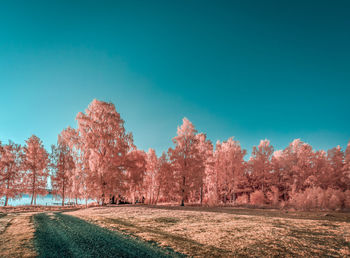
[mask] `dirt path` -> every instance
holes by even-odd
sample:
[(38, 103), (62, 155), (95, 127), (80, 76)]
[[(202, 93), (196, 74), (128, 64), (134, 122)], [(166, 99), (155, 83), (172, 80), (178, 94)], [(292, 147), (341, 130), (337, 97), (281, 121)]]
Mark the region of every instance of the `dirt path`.
[(33, 245), (34, 231), (34, 227), (31, 219), (34, 213), (24, 213), (22, 214), (10, 214), (1, 218), (0, 225), (0, 257), (36, 257), (36, 253)]
[(58, 213), (54, 213), (48, 214), (43, 213), (34, 215), (35, 233), (35, 244), (39, 257), (179, 257), (180, 255), (169, 250), (161, 248), (120, 233), (111, 231), (107, 229), (94, 225), (75, 217)]

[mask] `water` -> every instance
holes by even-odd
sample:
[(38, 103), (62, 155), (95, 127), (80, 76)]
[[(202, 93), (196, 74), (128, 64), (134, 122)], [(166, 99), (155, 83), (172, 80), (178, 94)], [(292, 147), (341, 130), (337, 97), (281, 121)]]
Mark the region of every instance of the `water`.
[[(53, 206), (58, 206), (62, 205), (62, 200), (63, 199), (58, 196), (54, 196), (51, 194), (49, 194), (45, 196), (38, 195), (36, 201), (36, 205)], [(22, 198), (16, 199), (9, 199), (8, 202), (8, 206), (13, 206), (30, 205), (31, 201), (31, 196), (27, 194), (23, 194), (25, 195), (22, 195)], [(85, 204), (85, 199), (81, 200), (82, 199), (78, 199), (78, 204)], [(0, 198), (0, 205), (3, 206), (4, 204), (5, 198), (3, 197), (4, 198)], [(65, 199), (65, 203), (69, 203), (69, 199)], [(88, 200), (88, 203), (94, 202), (94, 200)], [(71, 199), (70, 202), (75, 202), (76, 201)]]

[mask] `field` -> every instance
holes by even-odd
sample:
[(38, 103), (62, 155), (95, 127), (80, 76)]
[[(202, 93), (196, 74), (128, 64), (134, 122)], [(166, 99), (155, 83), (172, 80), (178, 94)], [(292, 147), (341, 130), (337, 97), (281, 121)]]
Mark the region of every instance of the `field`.
[(350, 214), (342, 213), (310, 212), (289, 212), (274, 210), (227, 208), (173, 207), (140, 206), (121, 207), (99, 207), (69, 212), (70, 214), (92, 222), (112, 230), (122, 231), (148, 241), (153, 241), (163, 246), (168, 246), (179, 252), (192, 256), (334, 256), (343, 256), (350, 255)]
[(9, 212), (5, 215), (0, 212), (0, 257), (36, 257), (57, 257), (61, 254), (54, 251), (58, 250), (74, 257), (84, 256), (91, 257), (100, 255), (107, 256), (117, 254), (119, 250), (128, 257), (138, 256), (137, 254), (145, 253), (149, 256), (181, 256), (181, 254), (197, 257), (208, 257), (249, 256), (253, 257), (268, 256), (284, 256), (288, 257), (301, 256), (350, 256), (350, 214), (338, 212), (304, 212), (226, 207), (209, 208), (201, 207), (194, 207), (129, 205), (94, 207), (84, 209), (53, 211), (24, 211)]

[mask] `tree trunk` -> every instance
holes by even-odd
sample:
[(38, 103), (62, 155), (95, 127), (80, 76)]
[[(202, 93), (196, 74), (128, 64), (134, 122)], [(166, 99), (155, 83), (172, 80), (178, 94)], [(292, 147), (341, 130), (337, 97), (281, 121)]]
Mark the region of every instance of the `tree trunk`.
[[(33, 201), (35, 197), (34, 198), (35, 192), (35, 187), (36, 179), (35, 181), (36, 177), (35, 179), (36, 172), (37, 171), (33, 170), (33, 181), (32, 190), (32, 194), (31, 205), (33, 205)], [(36, 204), (36, 199), (35, 202)]]
[(203, 195), (203, 186), (201, 186), (200, 189), (200, 204), (202, 207)]
[(157, 205), (158, 200), (160, 192), (160, 185), (158, 188), (157, 197), (156, 195), (155, 205)]
[(184, 206), (185, 192), (185, 180), (186, 180), (184, 176), (183, 178), (182, 192), (182, 196), (181, 205), (179, 206)]
[(105, 198), (103, 193), (102, 198), (101, 205), (104, 206), (105, 204)]
[(64, 206), (65, 196), (65, 187), (63, 182), (62, 193), (62, 206)]
[(64, 200), (65, 200), (64, 193), (62, 195), (62, 206), (64, 206), (65, 205)]
[[(8, 202), (8, 192), (9, 191), (7, 191), (5, 199), (5, 203), (4, 206), (7, 206)], [(9, 178), (7, 181), (7, 188), (6, 186), (7, 190), (9, 190)]]

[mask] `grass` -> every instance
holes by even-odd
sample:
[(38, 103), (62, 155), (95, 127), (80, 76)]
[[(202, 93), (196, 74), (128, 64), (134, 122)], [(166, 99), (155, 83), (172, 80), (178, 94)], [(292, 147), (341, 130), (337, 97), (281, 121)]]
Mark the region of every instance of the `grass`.
[(105, 228), (100, 227), (75, 217), (58, 213), (47, 214), (43, 213), (34, 215), (34, 222), (36, 230), (35, 235), (35, 245), (39, 257), (178, 257), (182, 256), (168, 249), (163, 249), (157, 246), (139, 240), (118, 232), (113, 232)]
[(35, 257), (36, 253), (33, 246), (34, 228), (31, 219), (32, 213), (26, 213), (24, 214), (9, 214), (1, 218), (0, 219), (0, 257)]
[(226, 207), (207, 208), (197, 207), (149, 206), (119, 206), (115, 207), (99, 207), (91, 209), (80, 210), (68, 213), (111, 230), (122, 231), (148, 241), (153, 241), (162, 246), (168, 246), (179, 252), (192, 256), (210, 257), (247, 256), (350, 256), (350, 214), (335, 212), (306, 212), (286, 211), (263, 209), (253, 209)]
[(156, 217), (155, 222), (169, 224), (174, 224), (179, 222), (180, 220), (178, 218), (168, 217), (160, 217), (158, 218), (157, 219)]
[(57, 211), (76, 210), (80, 207), (64, 206), (53, 206), (33, 205), (24, 205), (22, 206), (5, 206), (7, 207), (1, 206), (0, 209), (0, 217), (3, 212), (3, 214), (10, 213), (15, 213), (34, 212), (44, 212)]
[(255, 209), (231, 207), (186, 207), (170, 206), (124, 205), (120, 206), (95, 207), (77, 210), (63, 210), (59, 213), (45, 207), (41, 211), (36, 208), (29, 210), (7, 210), (3, 214), (0, 209), (0, 257), (121, 257), (148, 257), (181, 256), (180, 253), (195, 257), (264, 256), (281, 256), (285, 257), (304, 256), (350, 257), (350, 214), (343, 212), (303, 212), (267, 209)]

